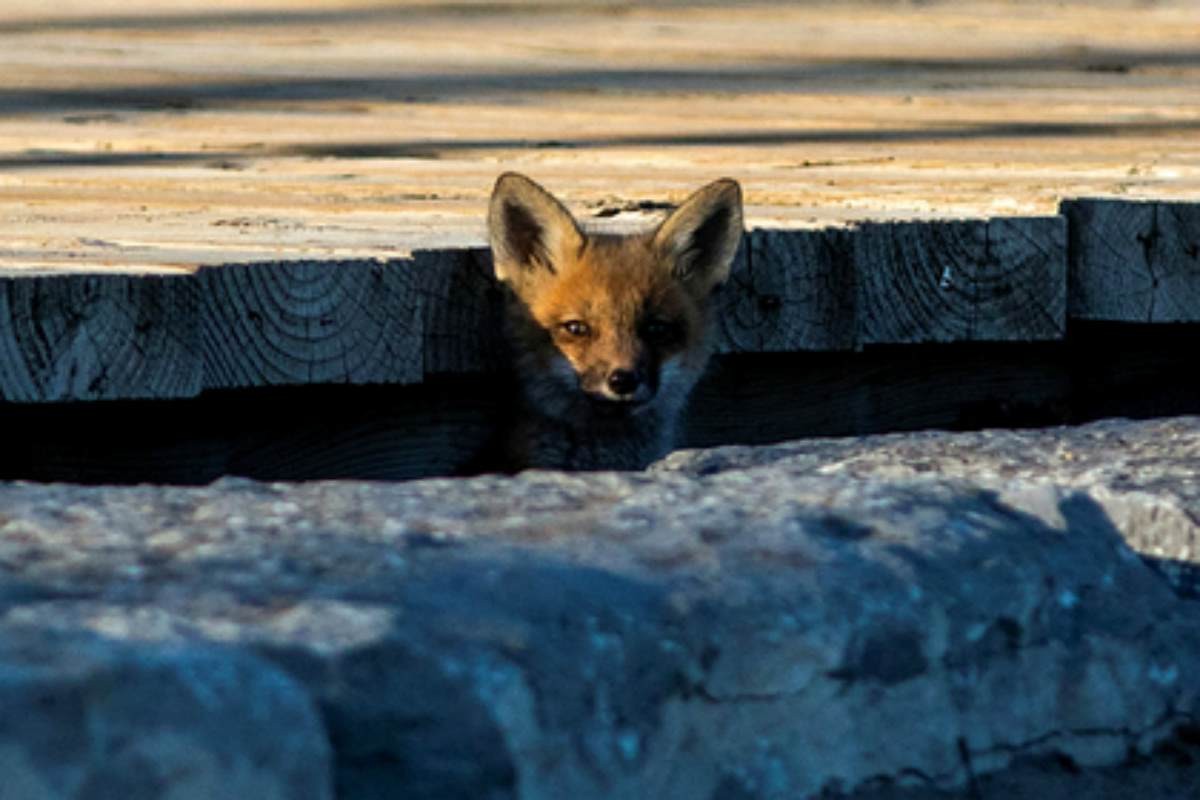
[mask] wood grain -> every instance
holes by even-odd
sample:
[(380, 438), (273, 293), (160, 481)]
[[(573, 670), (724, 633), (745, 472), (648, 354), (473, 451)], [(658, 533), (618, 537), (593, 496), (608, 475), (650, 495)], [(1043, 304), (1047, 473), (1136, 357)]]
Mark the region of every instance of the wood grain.
[(502, 366), (503, 351), (501, 318), (502, 304), (501, 290), (493, 276), (490, 252), (485, 249), (454, 249), (443, 251), (419, 251), (414, 254), (414, 266), (424, 314), (423, 366), (425, 375), (495, 371)]
[[(503, 366), (502, 299), (486, 250), (448, 248), (392, 260), (270, 262), (205, 268), (192, 275), (10, 274), (0, 279), (0, 398), (14, 403), (191, 397), (202, 390), (306, 384), (418, 383), (440, 374), (490, 373)], [(718, 350), (727, 354), (852, 350), (880, 344), (1056, 340), (1064, 336), (1068, 307), (1075, 318), (1163, 323), (1200, 320), (1200, 205), (1080, 201), (1064, 204), (1064, 217), (865, 224), (852, 229), (750, 231), (736, 261), (732, 277), (717, 297)]]
[(1159, 284), (1152, 322), (1200, 322), (1200, 204), (1170, 203), (1157, 203), (1157, 233), (1152, 248), (1155, 276)]
[(412, 260), (389, 261), (313, 262), (286, 262), (237, 265), (201, 270), (197, 275), (201, 293), (201, 333), (205, 389), (317, 383), (415, 383), (423, 379), (422, 356), (423, 313)]
[[(1027, 218), (954, 223), (938, 219), (1053, 213), (1060, 198), (1095, 193), (1191, 202), (1200, 188), (1194, 0), (1068, 5), (1048, 14), (1035, 5), (988, 0), (938, 4), (640, 4), (633, 14), (571, 3), (548, 15), (504, 3), (469, 21), (436, 3), (399, 1), (346, 12), (337, 1), (317, 13), (306, 0), (272, 0), (273, 14), (228, 15), (199, 0), (172, 0), (172, 10), (139, 0), (114, 0), (99, 17), (90, 5), (13, 1), (0, 8), (6, 87), (0, 90), (0, 266), (14, 274), (34, 269), (65, 274), (60, 284), (34, 277), (5, 279), (0, 295), (0, 399), (25, 403), (192, 396), (206, 388), (335, 383), (418, 382), (440, 374), (486, 373), (501, 360), (494, 288), (482, 246), (488, 191), (502, 169), (527, 170), (585, 216), (632, 224), (723, 173), (742, 181), (751, 233), (720, 307), (718, 349), (739, 354), (858, 349), (884, 343), (1042, 339), (1062, 336), (1065, 304), (1077, 319), (1197, 321), (1197, 205), (1084, 200), (1062, 207), (1072, 220), (1068, 288), (1062, 222)], [(96, 283), (86, 272), (191, 270), (164, 285), (149, 277)], [(867, 220), (927, 220), (841, 231), (794, 229), (799, 226), (853, 226)], [(319, 17), (322, 37), (295, 35)], [(374, 272), (376, 255), (404, 257)], [(620, 35), (594, 37), (598, 22)]]
[(838, 229), (789, 231), (768, 229), (750, 231), (745, 237), (729, 280), (718, 295), (718, 352), (782, 352), (800, 350), (848, 350), (856, 345), (855, 282), (848, 232)]
[(1084, 199), (1064, 202), (1061, 210), (1070, 222), (1070, 309), (1072, 316), (1084, 319), (1136, 322), (1200, 322), (1200, 204), (1144, 202)]
[(993, 220), (865, 224), (856, 231), (853, 241), (854, 263), (858, 289), (859, 344), (994, 341), (1032, 341), (1060, 338), (1065, 328), (1066, 270), (1065, 258), (1066, 232), (1062, 218), (1010, 218)]
[(1069, 259), (1069, 310), (1072, 317), (1084, 319), (1122, 321), (1148, 321), (1152, 317), (1156, 291), (1155, 281), (1144, 242), (1155, 227), (1155, 204), (1106, 201), (1078, 200), (1063, 203), (1061, 209), (1069, 221), (1070, 238)]
[(188, 277), (76, 274), (68, 275), (0, 278), (0, 399), (11, 402), (49, 402), (138, 398), (168, 398), (193, 396), (200, 390), (202, 371), (199, 348), (197, 301)]

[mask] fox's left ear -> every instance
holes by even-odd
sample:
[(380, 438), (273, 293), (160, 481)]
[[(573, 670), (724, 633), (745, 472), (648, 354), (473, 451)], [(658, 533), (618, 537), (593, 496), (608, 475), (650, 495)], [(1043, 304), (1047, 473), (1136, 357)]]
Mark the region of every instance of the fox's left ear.
[(537, 280), (555, 274), (563, 263), (579, 252), (585, 242), (584, 235), (569, 211), (545, 189), (524, 175), (510, 172), (501, 175), (495, 184), (489, 206), (488, 227), (496, 274), (499, 279), (510, 282), (519, 287), (529, 280)]
[(694, 193), (660, 225), (653, 238), (654, 246), (672, 267), (674, 275), (692, 290), (696, 296), (702, 297), (728, 278), (742, 233), (743, 225), (741, 188), (735, 180), (724, 178), (709, 184)]

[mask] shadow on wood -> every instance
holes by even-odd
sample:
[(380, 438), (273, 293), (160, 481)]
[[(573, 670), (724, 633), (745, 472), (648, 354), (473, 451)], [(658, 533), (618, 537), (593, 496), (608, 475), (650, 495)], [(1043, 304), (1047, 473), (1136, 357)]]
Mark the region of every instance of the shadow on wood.
[[(1192, 368), (1200, 337), (1195, 326), (1076, 323), (1062, 342), (933, 344), (869, 347), (858, 353), (733, 354), (718, 357), (692, 398), (683, 445), (760, 444), (813, 436), (845, 436), (930, 428), (953, 430), (1074, 424), (1109, 416), (1145, 417), (1200, 413), (1200, 378)], [(295, 386), (207, 392), (195, 399), (54, 404), (0, 404), (0, 418), (8, 434), (0, 458), (0, 478), (93, 483), (205, 483), (224, 475), (283, 480), (350, 478), (396, 480), (458, 473), (492, 436), (509, 389), (504, 374), (436, 375), (414, 386)]]

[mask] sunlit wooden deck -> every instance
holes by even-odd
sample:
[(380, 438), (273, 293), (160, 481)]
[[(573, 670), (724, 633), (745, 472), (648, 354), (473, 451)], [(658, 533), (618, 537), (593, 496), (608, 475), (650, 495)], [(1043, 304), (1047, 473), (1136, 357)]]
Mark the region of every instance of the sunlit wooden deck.
[(1032, 2), (877, 3), (687, 2), (368, 2), (129, 0), (104, 4), (13, 0), (0, 8), (0, 401), (17, 406), (71, 401), (191, 399), (209, 391), (320, 384), (423, 384), (438, 376), (486, 373), (496, 362), (483, 218), (491, 183), (502, 169), (527, 172), (563, 198), (580, 217), (598, 225), (640, 226), (707, 180), (729, 174), (744, 185), (749, 233), (722, 308), (720, 350), (736, 354), (851, 352), (880, 345), (1061, 341), (1072, 321), (1200, 322), (1200, 6), (1191, 0), (1046, 5)]

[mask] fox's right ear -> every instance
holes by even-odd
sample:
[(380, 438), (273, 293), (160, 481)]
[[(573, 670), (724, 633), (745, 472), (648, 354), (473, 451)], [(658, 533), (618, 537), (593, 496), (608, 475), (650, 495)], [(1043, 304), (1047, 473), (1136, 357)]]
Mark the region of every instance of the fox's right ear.
[(498, 177), (491, 197), (488, 220), (489, 235), (496, 277), (502, 280), (516, 283), (543, 272), (553, 274), (559, 264), (582, 249), (585, 239), (576, 221), (561, 203), (534, 181), (519, 173), (509, 172)]
[(705, 297), (729, 276), (743, 230), (742, 194), (739, 184), (734, 180), (726, 178), (710, 183), (687, 198), (660, 226), (654, 235), (654, 243), (663, 254), (675, 275), (699, 297)]

